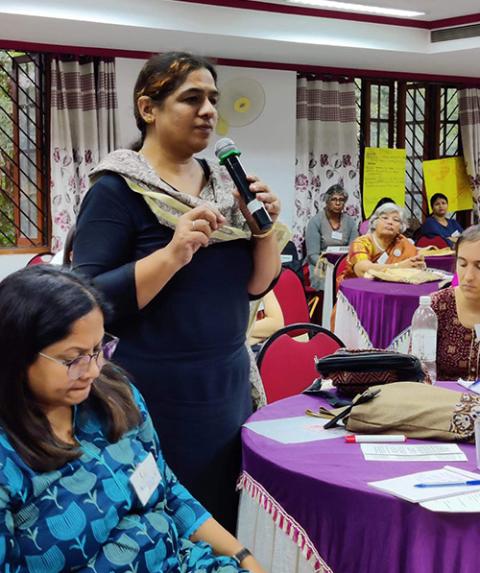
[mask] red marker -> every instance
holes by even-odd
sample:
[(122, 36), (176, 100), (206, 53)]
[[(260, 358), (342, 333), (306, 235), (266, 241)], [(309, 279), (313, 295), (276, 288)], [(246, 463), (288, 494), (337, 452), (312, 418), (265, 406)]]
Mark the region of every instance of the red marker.
[(378, 443), (405, 442), (407, 439), (405, 435), (349, 435), (345, 436), (345, 443)]

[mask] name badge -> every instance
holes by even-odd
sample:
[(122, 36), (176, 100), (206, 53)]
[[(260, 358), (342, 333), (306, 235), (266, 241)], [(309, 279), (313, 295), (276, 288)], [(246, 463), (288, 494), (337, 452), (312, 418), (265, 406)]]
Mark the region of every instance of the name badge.
[(161, 482), (162, 478), (151, 451), (141, 463), (140, 462), (130, 477), (130, 481), (135, 492), (143, 506), (145, 506)]
[(343, 240), (343, 236), (342, 232), (338, 231), (332, 231), (331, 236), (332, 239), (337, 240)]
[(388, 254), (384, 252), (379, 258), (377, 261), (378, 264), (385, 264), (388, 259)]
[(479, 342), (480, 340), (480, 323), (478, 323), (474, 325), (474, 327), (476, 335), (476, 338)]
[(452, 237), (458, 237), (460, 234), (461, 233), (457, 230), (453, 232), (451, 236)]

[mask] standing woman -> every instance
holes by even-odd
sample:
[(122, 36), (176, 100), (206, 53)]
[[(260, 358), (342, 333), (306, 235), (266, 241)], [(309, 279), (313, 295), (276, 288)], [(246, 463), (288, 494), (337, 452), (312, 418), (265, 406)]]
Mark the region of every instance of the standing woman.
[(357, 237), (358, 233), (356, 224), (353, 218), (343, 212), (348, 195), (341, 185), (335, 184), (328, 189), (325, 194), (325, 209), (316, 214), (308, 223), (305, 236), (306, 244), (307, 259), (309, 264), (310, 278), (311, 286), (317, 290), (323, 290), (324, 279), (315, 276), (315, 268), (321, 254), (330, 246), (344, 246), (349, 245), (351, 241)]
[[(74, 246), (74, 268), (91, 277), (113, 303), (117, 314), (109, 329), (121, 339), (117, 352), (117, 362), (132, 373), (149, 406), (166, 458), (179, 478), (224, 526), (234, 531), (237, 507), (235, 483), (240, 467), (240, 427), (251, 412), (249, 375), (250, 359), (245, 344), (250, 298), (260, 298), (269, 290), (280, 271), (280, 257), (274, 231), (261, 233), (248, 213), (226, 171), (217, 165), (193, 156), (206, 148), (217, 119), (216, 103), (218, 96), (215, 70), (207, 60), (187, 53), (170, 53), (152, 57), (141, 70), (134, 89), (134, 114), (142, 137), (137, 149), (112, 152), (93, 172), (93, 184), (81, 207)], [(264, 183), (252, 177), (250, 186), (275, 221), (281, 208), (278, 199)]]

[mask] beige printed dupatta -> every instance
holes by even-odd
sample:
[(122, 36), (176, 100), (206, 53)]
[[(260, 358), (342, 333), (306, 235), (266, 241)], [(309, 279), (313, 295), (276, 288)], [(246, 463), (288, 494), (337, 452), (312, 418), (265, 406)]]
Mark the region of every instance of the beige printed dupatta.
[[(161, 179), (141, 154), (131, 150), (124, 149), (111, 152), (90, 174), (91, 185), (106, 172), (112, 172), (122, 176), (132, 191), (141, 194), (160, 224), (174, 230), (180, 217), (195, 207), (204, 204), (215, 206), (226, 219), (226, 224), (212, 234), (209, 240), (209, 244), (234, 240), (251, 238), (251, 233), (232, 193), (235, 187), (224, 167), (209, 161), (210, 178), (198, 197), (193, 196), (180, 192)], [(247, 344), (251, 361), (250, 370), (250, 379), (254, 404), (259, 407), (266, 403), (265, 392), (251, 351)], [(274, 232), (281, 251), (292, 235), (286, 225), (276, 222)], [(260, 301), (253, 301), (250, 306), (249, 330), (255, 319)]]

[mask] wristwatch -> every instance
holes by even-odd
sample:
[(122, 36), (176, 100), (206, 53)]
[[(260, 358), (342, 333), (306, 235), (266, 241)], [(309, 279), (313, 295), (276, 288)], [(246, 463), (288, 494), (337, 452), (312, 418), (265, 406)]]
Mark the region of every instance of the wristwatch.
[(232, 557), (237, 563), (240, 567), (242, 561), (249, 556), (253, 555), (252, 554), (248, 548), (244, 547), (241, 549), (235, 554)]

